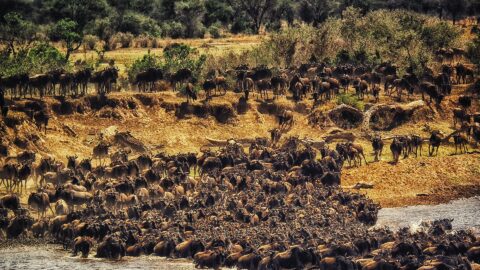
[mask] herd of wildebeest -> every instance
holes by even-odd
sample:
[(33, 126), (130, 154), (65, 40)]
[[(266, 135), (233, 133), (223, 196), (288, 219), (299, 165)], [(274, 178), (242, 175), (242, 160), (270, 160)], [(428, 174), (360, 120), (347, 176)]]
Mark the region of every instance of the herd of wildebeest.
[[(76, 255), (80, 253), (85, 257), (94, 252), (96, 257), (116, 259), (126, 256), (154, 255), (172, 258), (191, 258), (199, 268), (236, 267), (240, 269), (462, 269), (469, 269), (480, 262), (480, 238), (467, 231), (451, 231), (451, 220), (444, 220), (423, 224), (423, 229), (415, 232), (404, 229), (394, 233), (386, 228), (371, 228), (376, 223), (379, 206), (363, 195), (347, 192), (339, 188), (343, 164), (355, 166), (367, 163), (362, 145), (353, 142), (337, 143), (333, 150), (328, 145), (314, 146), (309, 141), (285, 135), (294, 124), (294, 112), (284, 110), (278, 114), (279, 126), (270, 131), (270, 139), (258, 138), (247, 147), (232, 140), (218, 150), (204, 149), (198, 154), (193, 153), (170, 155), (164, 153), (135, 155), (124, 148), (113, 149), (112, 143), (103, 138), (92, 150), (92, 157), (80, 160), (75, 156), (68, 156), (65, 162), (27, 150), (13, 157), (2, 140), (0, 147), (0, 184), (9, 194), (0, 198), (0, 238), (12, 239), (29, 237), (42, 238), (62, 244)], [(360, 100), (371, 95), (378, 103), (382, 86), (386, 96), (395, 95), (400, 103), (405, 92), (409, 98), (417, 93), (429, 97), (430, 105), (440, 108), (442, 100), (451, 93), (453, 83), (473, 83), (457, 100), (458, 108), (453, 110), (455, 132), (448, 136), (435, 129), (427, 140), (417, 135), (393, 136), (390, 148), (395, 163), (403, 156), (422, 155), (423, 141), (428, 141), (428, 155), (435, 155), (443, 142), (453, 136), (455, 147), (466, 153), (466, 144), (480, 142), (480, 114), (470, 111), (480, 94), (480, 81), (475, 81), (474, 70), (463, 64), (442, 64), (439, 74), (427, 69), (420, 78), (411, 71), (400, 77), (395, 64), (385, 63), (375, 67), (346, 65), (330, 66), (312, 61), (299, 67), (282, 70), (260, 67), (252, 69), (245, 65), (232, 70), (210, 72), (201, 86), (205, 92), (205, 103), (233, 87), (246, 102), (252, 94), (264, 99), (288, 96), (296, 102), (312, 98), (315, 106), (353, 88)], [(0, 103), (3, 119), (8, 115), (7, 98), (87, 95), (90, 83), (95, 83), (98, 95), (105, 95), (115, 90), (119, 71), (112, 66), (96, 72), (86, 68), (73, 72), (55, 71), (30, 77), (26, 74), (0, 79)], [(138, 74), (132, 83), (141, 92), (155, 92), (158, 80), (169, 81), (174, 91), (182, 88), (188, 101), (197, 100), (196, 82), (190, 69), (181, 69), (171, 75), (153, 68)], [(46, 109), (40, 107), (29, 112), (32, 121), (46, 132), (50, 116)], [(385, 139), (376, 133), (371, 140), (376, 162), (381, 158)], [(26, 206), (20, 203), (21, 194), (26, 192), (29, 181), (36, 191), (29, 194)], [(236, 80), (235, 85), (228, 85), (231, 77)]]
[[(172, 258), (192, 258), (198, 268), (236, 267), (242, 269), (419, 269), (472, 269), (472, 263), (480, 263), (480, 239), (468, 231), (451, 231), (451, 219), (424, 224), (424, 229), (414, 232), (407, 229), (393, 232), (386, 228), (370, 228), (376, 223), (379, 206), (363, 195), (344, 191), (338, 187), (344, 160), (342, 153), (325, 146), (317, 150), (307, 142), (291, 136), (283, 144), (273, 147), (271, 140), (257, 139), (247, 149), (232, 139), (217, 151), (203, 149), (200, 155), (190, 153), (173, 155), (163, 154), (134, 156), (126, 150), (109, 151), (109, 144), (103, 142), (94, 147), (92, 157), (80, 160), (75, 156), (67, 156), (67, 163), (47, 157), (41, 158), (38, 164), (18, 171), (18, 183), (12, 180), (17, 168), (5, 166), (1, 172), (2, 184), (21, 192), (28, 179), (20, 176), (29, 174), (37, 189), (28, 196), (27, 206), (21, 204), (19, 195), (11, 193), (0, 198), (0, 232), (3, 238), (36, 237), (62, 244), (76, 256), (80, 253), (86, 258), (93, 251), (96, 257), (114, 259), (129, 256), (151, 255)], [(36, 159), (35, 153), (26, 151), (14, 158), (19, 162), (30, 164)], [(97, 165), (93, 167), (92, 158)]]

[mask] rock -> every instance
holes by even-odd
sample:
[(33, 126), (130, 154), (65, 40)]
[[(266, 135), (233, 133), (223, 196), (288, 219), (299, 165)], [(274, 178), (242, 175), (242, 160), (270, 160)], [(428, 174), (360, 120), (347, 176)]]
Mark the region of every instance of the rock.
[(118, 127), (116, 126), (110, 126), (104, 129), (100, 132), (103, 137), (103, 138), (107, 139), (112, 137), (115, 136), (118, 132)]

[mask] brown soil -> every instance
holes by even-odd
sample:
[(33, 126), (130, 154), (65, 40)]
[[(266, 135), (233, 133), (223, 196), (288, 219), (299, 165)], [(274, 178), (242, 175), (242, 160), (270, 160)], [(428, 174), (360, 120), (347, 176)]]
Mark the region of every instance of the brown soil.
[[(317, 127), (309, 125), (308, 117), (312, 110), (313, 105), (311, 100), (296, 104), (289, 99), (281, 98), (275, 101), (261, 102), (252, 97), (246, 104), (239, 105), (240, 94), (229, 93), (225, 96), (215, 98), (209, 103), (197, 102), (190, 104), (185, 104), (185, 98), (171, 92), (164, 92), (153, 94), (114, 93), (104, 100), (94, 96), (63, 101), (51, 98), (43, 100), (51, 111), (51, 118), (46, 135), (38, 131), (21, 109), (26, 107), (25, 101), (16, 102), (17, 111), (12, 110), (5, 122), (6, 136), (12, 156), (26, 148), (36, 151), (40, 156), (50, 155), (65, 162), (67, 155), (77, 154), (79, 158), (90, 157), (94, 146), (98, 143), (101, 133), (107, 129), (130, 133), (131, 140), (135, 140), (136, 150), (145, 148), (152, 153), (163, 151), (171, 154), (182, 152), (197, 152), (209, 143), (208, 139), (225, 140), (232, 138), (243, 139), (253, 139), (257, 137), (269, 137), (269, 130), (278, 125), (274, 114), (284, 109), (293, 110), (296, 124), (282, 137), (295, 136), (320, 141), (333, 126)], [(465, 197), (480, 194), (480, 154), (467, 154), (450, 156), (454, 151), (452, 143), (442, 146), (438, 157), (409, 158), (394, 166), (386, 162), (392, 160), (389, 148), (390, 141), (385, 142), (383, 161), (358, 168), (344, 168), (343, 183), (345, 187), (361, 182), (371, 182), (375, 187), (371, 190), (361, 190), (385, 207), (437, 203), (460, 197)], [(404, 134), (417, 134), (427, 138), (431, 129), (439, 129), (448, 135), (453, 131), (451, 113), (459, 94), (464, 92), (465, 87), (457, 87), (453, 95), (444, 102), (441, 110), (427, 106), (424, 113), (413, 116), (408, 122), (389, 131), (379, 132), (383, 137)], [(356, 142), (363, 146), (369, 162), (374, 161), (369, 140), (370, 133), (359, 127), (350, 130), (357, 138)], [(316, 112), (321, 111), (327, 112), (335, 107), (335, 100), (315, 108)], [(396, 103), (391, 98), (382, 96), (379, 103), (390, 104)], [(480, 111), (480, 105), (476, 102), (471, 111)], [(117, 143), (114, 148), (125, 147), (125, 143)], [(332, 148), (337, 142), (331, 142)], [(417, 196), (424, 193), (429, 196)]]

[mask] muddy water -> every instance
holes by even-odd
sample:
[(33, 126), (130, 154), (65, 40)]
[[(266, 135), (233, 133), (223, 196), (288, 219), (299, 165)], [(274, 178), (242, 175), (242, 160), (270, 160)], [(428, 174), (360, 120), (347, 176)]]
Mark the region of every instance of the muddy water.
[(39, 269), (56, 270), (94, 270), (99, 269), (106, 270), (129, 269), (133, 270), (136, 269), (181, 270), (186, 270), (195, 269), (193, 264), (184, 260), (168, 260), (163, 258), (152, 256), (146, 256), (138, 258), (132, 258), (126, 257), (119, 261), (114, 261), (92, 258), (84, 259), (76, 257), (71, 257), (71, 254), (63, 250), (61, 246), (47, 245), (39, 245), (37, 246), (19, 246), (6, 249), (0, 249), (0, 269), (10, 269), (35, 270)]
[(447, 218), (453, 219), (452, 225), (454, 229), (471, 229), (476, 233), (480, 233), (480, 196), (470, 198), (457, 200), (444, 204), (429, 206), (413, 206), (398, 208), (384, 208), (379, 211), (378, 216), (377, 226), (386, 226), (392, 229), (397, 229), (403, 227), (414, 227), (419, 225), (423, 221), (429, 221)]
[[(138, 258), (130, 258), (126, 257), (119, 261), (111, 261), (100, 259), (91, 258), (85, 259), (71, 257), (69, 253), (61, 249), (61, 247), (52, 245), (36, 245), (34, 246), (18, 246), (0, 249), (0, 269), (20, 269), (24, 270), (35, 269), (45, 269), (72, 270), (76, 269), (85, 270), (104, 269), (108, 270), (125, 269), (168, 269), (175, 270), (194, 269), (194, 265), (188, 261), (170, 260), (153, 256), (149, 256)], [(414, 228), (424, 221), (446, 218), (454, 219), (453, 223), (454, 229), (473, 229), (476, 233), (480, 233), (480, 197), (474, 197), (472, 198), (459, 200), (444, 204), (433, 206), (415, 206), (400, 208), (388, 208), (380, 210), (379, 214), (379, 218), (376, 226), (387, 226), (393, 229), (409, 226)]]

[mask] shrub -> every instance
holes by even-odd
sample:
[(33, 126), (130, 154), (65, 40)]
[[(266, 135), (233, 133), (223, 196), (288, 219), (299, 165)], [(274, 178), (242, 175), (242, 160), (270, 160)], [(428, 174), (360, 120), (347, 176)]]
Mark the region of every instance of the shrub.
[(86, 49), (89, 50), (93, 50), (95, 49), (98, 42), (99, 42), (99, 38), (98, 37), (93, 35), (88, 35), (88, 34), (83, 37), (83, 43)]
[(168, 31), (167, 34), (170, 37), (175, 39), (176, 38), (182, 38), (185, 32), (185, 27), (182, 23), (174, 21), (172, 21), (166, 25)]
[(355, 95), (345, 94), (341, 94), (337, 96), (337, 103), (338, 105), (345, 104), (358, 109), (362, 111), (364, 110), (365, 106), (364, 102), (358, 99)]
[(478, 67), (476, 68), (479, 69), (480, 69), (480, 33), (477, 33), (477, 35), (475, 39), (470, 43), (468, 44), (467, 49), (467, 53), (466, 55), (469, 60)]

